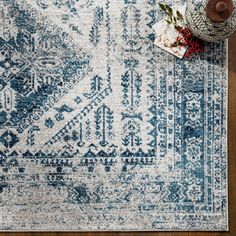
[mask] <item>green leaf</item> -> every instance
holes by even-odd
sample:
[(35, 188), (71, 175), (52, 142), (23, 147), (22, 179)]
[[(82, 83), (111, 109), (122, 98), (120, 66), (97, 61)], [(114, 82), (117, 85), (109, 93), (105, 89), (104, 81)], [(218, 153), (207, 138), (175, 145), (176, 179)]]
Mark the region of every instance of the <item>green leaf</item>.
[(175, 25), (177, 22), (177, 18), (175, 17), (173, 17), (173, 21)]
[(159, 4), (160, 8), (164, 11), (166, 12), (166, 8), (164, 4), (160, 3)]
[(166, 12), (166, 14), (170, 17), (174, 16), (169, 12)]
[(176, 13), (179, 20), (183, 20), (183, 16), (177, 9), (177, 12)]
[(169, 14), (173, 15), (173, 11), (171, 7), (169, 5), (165, 5), (166, 9)]
[(166, 19), (165, 21), (169, 24), (173, 23), (172, 22), (172, 21)]

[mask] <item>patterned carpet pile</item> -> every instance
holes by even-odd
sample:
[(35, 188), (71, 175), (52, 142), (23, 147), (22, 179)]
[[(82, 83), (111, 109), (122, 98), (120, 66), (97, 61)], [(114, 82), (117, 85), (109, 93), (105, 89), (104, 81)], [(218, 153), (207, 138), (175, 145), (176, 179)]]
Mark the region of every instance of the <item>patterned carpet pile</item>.
[(227, 55), (225, 43), (207, 44), (207, 52), (191, 61), (178, 59), (153, 45), (155, 35), (151, 26), (164, 16), (155, 0), (2, 0), (0, 4), (0, 231), (110, 231), (227, 230), (227, 135)]

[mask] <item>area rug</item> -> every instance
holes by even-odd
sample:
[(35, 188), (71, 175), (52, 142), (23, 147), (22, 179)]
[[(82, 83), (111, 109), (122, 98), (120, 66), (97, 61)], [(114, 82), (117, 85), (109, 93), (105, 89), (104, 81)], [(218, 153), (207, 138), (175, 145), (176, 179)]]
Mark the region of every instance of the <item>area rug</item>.
[(206, 52), (189, 61), (185, 59), (181, 60), (154, 46), (155, 35), (151, 26), (164, 16), (155, 0), (5, 0), (0, 3), (0, 231), (115, 231), (228, 230), (227, 209), (227, 157), (226, 153), (227, 89), (227, 61), (226, 43), (206, 44)]

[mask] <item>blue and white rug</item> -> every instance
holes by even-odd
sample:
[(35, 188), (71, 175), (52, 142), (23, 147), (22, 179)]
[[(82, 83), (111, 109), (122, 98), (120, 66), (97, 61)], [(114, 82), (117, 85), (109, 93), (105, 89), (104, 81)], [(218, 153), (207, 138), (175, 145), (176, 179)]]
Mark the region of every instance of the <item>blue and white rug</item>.
[(225, 43), (207, 45), (207, 53), (191, 62), (175, 58), (153, 45), (155, 35), (151, 26), (163, 17), (156, 0), (2, 0), (0, 4), (0, 231), (95, 231), (108, 230), (119, 231), (214, 230), (228, 230), (227, 211), (227, 157), (226, 153), (227, 89), (227, 56)]

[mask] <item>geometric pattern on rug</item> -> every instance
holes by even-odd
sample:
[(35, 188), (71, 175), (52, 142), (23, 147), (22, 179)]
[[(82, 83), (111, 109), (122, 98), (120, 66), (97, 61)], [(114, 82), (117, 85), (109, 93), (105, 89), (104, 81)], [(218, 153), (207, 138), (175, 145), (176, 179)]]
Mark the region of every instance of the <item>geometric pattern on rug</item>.
[(0, 2), (0, 210), (0, 231), (95, 231), (104, 230), (136, 231), (197, 230), (228, 230), (227, 189), (227, 60), (226, 43), (207, 44), (207, 52), (191, 61), (180, 60), (153, 45), (155, 35), (151, 26), (164, 16), (155, 0), (5, 0)]

